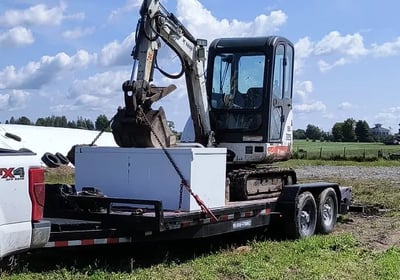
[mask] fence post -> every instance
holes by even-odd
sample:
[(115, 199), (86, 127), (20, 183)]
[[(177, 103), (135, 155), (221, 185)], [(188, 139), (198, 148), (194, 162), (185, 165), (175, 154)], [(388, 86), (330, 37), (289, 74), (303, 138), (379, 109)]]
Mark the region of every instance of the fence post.
[(322, 159), (322, 147), (320, 147), (320, 154), (319, 158)]
[(346, 147), (344, 147), (344, 159), (346, 159)]

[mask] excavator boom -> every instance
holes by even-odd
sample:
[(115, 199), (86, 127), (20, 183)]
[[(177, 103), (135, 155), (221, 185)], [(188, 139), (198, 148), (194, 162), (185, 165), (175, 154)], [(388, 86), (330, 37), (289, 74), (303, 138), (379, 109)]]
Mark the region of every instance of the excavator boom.
[[(146, 147), (173, 146), (176, 142), (175, 138), (170, 129), (162, 106), (157, 110), (152, 109), (152, 104), (164, 97), (175, 89), (174, 85), (163, 87), (156, 87), (152, 85), (154, 70), (157, 69), (167, 77), (176, 79), (185, 74), (192, 119), (194, 124), (196, 143), (207, 144), (211, 131), (208, 104), (205, 85), (204, 69), (206, 40), (196, 40), (177, 18), (166, 10), (158, 0), (144, 0), (140, 10), (141, 17), (138, 22), (136, 33), (136, 44), (133, 50), (132, 55), (134, 60), (131, 79), (125, 82), (122, 87), (124, 92), (125, 108), (119, 108), (112, 124), (112, 131), (117, 144), (122, 147)], [(157, 62), (157, 52), (161, 44), (161, 40), (174, 51), (180, 59), (182, 68), (178, 75), (172, 75), (159, 68)]]

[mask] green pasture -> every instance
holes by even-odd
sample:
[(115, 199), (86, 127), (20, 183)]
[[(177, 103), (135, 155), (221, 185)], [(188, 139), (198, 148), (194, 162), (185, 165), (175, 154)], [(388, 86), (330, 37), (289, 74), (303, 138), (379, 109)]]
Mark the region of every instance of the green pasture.
[(353, 159), (357, 160), (362, 159), (367, 159), (390, 158), (390, 155), (396, 154), (400, 154), (400, 145), (387, 145), (375, 142), (371, 143), (345, 142), (328, 142), (300, 140), (295, 140), (293, 146), (294, 158), (313, 159), (331, 159), (335, 160), (340, 159)]

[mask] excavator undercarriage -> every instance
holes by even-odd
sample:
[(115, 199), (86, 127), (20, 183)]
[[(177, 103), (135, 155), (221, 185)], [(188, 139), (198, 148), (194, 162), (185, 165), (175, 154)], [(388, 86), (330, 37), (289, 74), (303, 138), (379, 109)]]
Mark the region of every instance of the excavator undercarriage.
[(227, 175), (227, 188), (229, 192), (229, 201), (239, 201), (275, 197), (279, 196), (284, 185), (296, 184), (297, 180), (295, 171), (291, 169), (284, 169), (269, 165), (257, 165), (252, 166), (246, 166), (242, 168), (228, 168)]

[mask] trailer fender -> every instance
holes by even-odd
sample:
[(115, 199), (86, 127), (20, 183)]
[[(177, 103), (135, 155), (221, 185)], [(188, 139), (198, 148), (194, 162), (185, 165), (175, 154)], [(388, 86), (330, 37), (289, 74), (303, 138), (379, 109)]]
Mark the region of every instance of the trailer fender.
[(328, 188), (332, 188), (335, 190), (338, 202), (340, 202), (342, 198), (341, 190), (338, 184), (334, 183), (320, 182), (310, 183), (299, 184), (287, 185), (283, 187), (282, 191), (277, 203), (277, 209), (281, 214), (283, 218), (285, 223), (294, 221), (296, 213), (296, 207), (298, 200), (300, 194), (306, 191), (311, 192), (315, 199), (316, 199), (320, 193), (324, 190)]
[(278, 201), (279, 204), (286, 204), (295, 203), (296, 199), (299, 194), (305, 191), (310, 191), (316, 198), (319, 193), (328, 188), (333, 188), (336, 193), (338, 201), (342, 201), (342, 193), (345, 193), (345, 191), (341, 189), (337, 183), (321, 182), (317, 182), (313, 183), (309, 183), (289, 185), (284, 186)]

